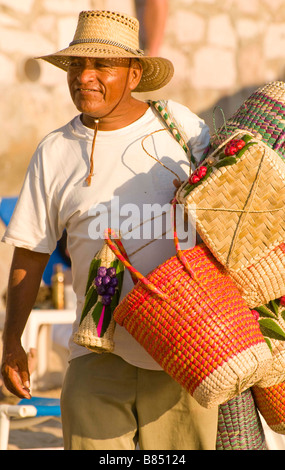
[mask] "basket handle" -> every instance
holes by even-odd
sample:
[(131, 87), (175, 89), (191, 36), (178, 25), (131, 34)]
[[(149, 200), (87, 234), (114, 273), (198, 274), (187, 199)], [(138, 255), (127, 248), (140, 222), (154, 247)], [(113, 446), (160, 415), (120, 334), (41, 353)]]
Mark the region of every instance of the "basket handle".
[(177, 232), (176, 221), (176, 214), (177, 200), (175, 197), (172, 202), (172, 218), (173, 234), (174, 242), (176, 250), (176, 254), (178, 258), (192, 278), (194, 279), (196, 278), (194, 270), (191, 267), (183, 253), (183, 250), (181, 250)]
[[(134, 284), (140, 281), (151, 291), (161, 297), (165, 300), (168, 296), (159, 289), (142, 274), (138, 270), (134, 268), (130, 262), (126, 252), (122, 243), (118, 238), (116, 232), (110, 228), (107, 228), (104, 235), (107, 244), (117, 257), (129, 271), (132, 277)], [(195, 279), (195, 274), (193, 270), (187, 261), (180, 247), (176, 227), (176, 209), (177, 201), (175, 198), (172, 202), (172, 218), (173, 230), (174, 242), (177, 256), (180, 261), (193, 279)], [(111, 238), (113, 235), (113, 239)]]
[[(116, 233), (109, 227), (105, 232), (105, 239), (108, 245), (117, 257), (124, 265), (129, 271), (135, 284), (140, 281), (151, 291), (161, 297), (165, 300), (167, 296), (136, 269), (132, 266), (124, 249), (123, 245), (120, 240), (116, 237)], [(114, 236), (115, 238), (111, 240), (111, 236)]]

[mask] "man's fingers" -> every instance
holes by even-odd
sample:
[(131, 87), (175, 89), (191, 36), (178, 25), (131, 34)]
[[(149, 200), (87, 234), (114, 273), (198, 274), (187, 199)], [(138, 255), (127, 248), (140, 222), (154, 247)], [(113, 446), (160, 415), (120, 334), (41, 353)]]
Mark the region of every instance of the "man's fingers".
[(6, 388), (12, 393), (20, 398), (30, 398), (31, 396), (29, 388), (30, 388), (29, 379), (29, 374), (26, 372), (22, 372), (20, 376), (18, 370), (13, 368), (6, 364), (3, 364), (2, 373)]

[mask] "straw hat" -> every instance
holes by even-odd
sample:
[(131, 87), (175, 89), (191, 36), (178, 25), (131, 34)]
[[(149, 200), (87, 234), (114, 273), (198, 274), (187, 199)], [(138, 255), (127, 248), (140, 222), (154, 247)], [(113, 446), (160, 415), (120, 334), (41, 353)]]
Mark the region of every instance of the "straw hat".
[(66, 71), (70, 62), (70, 57), (77, 57), (106, 58), (110, 57), (115, 58), (137, 58), (143, 66), (143, 72), (141, 80), (135, 91), (140, 92), (150, 91), (158, 89), (166, 85), (172, 77), (174, 71), (172, 63), (168, 59), (144, 56), (144, 52), (139, 49), (139, 23), (137, 19), (121, 13), (106, 11), (84, 11), (80, 13), (76, 32), (73, 40), (68, 47), (60, 51), (50, 55), (39, 57)]

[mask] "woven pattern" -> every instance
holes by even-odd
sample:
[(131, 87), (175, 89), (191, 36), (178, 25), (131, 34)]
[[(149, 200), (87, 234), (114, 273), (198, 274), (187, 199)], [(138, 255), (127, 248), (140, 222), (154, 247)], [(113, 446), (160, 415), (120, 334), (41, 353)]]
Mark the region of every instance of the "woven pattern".
[(188, 159), (194, 164), (196, 164), (196, 159), (191, 155), (191, 150), (186, 142), (187, 140), (187, 136), (183, 134), (182, 129), (178, 127), (177, 123), (175, 120), (174, 116), (171, 115), (166, 101), (159, 100), (161, 101), (148, 101), (154, 108), (158, 113), (167, 127), (170, 132), (186, 153)]
[(252, 396), (251, 390), (248, 389), (240, 395), (219, 406), (217, 439), (216, 450), (267, 450), (263, 428)]
[(285, 383), (283, 383), (266, 388), (255, 386), (252, 389), (253, 396), (257, 407), (263, 417), (270, 428), (277, 433), (281, 434), (285, 434)]
[[(129, 332), (160, 365), (163, 369), (185, 388), (203, 407), (210, 408), (230, 399), (259, 381), (272, 360), (270, 351), (265, 342), (256, 321), (230, 278), (224, 274), (223, 268), (212, 255), (204, 244), (182, 253), (195, 278), (191, 277), (178, 257), (174, 256), (150, 273), (144, 281), (141, 279), (132, 290), (120, 303), (114, 313), (115, 320)], [(154, 286), (155, 290), (149, 289), (148, 284)]]
[(276, 151), (281, 157), (285, 158), (285, 86), (284, 82), (272, 82), (260, 88), (249, 97), (236, 112), (217, 133), (219, 138), (213, 138), (213, 143), (217, 144), (228, 137), (229, 133), (233, 132), (237, 129), (247, 130), (253, 133), (270, 147)]
[(285, 239), (285, 164), (276, 153), (263, 144), (250, 142), (243, 150), (242, 156), (238, 157), (236, 163), (218, 168), (214, 165), (219, 159), (219, 153), (212, 165), (212, 171), (209, 177), (189, 191), (187, 183), (178, 190), (177, 197), (178, 201), (185, 206), (186, 210), (191, 211), (191, 206), (196, 208), (197, 231), (218, 260), (231, 271), (236, 271), (246, 268), (257, 261)]
[[(122, 282), (123, 274), (123, 266), (116, 257), (104, 241), (102, 248), (95, 256), (91, 263), (87, 283), (85, 301), (78, 330), (74, 335), (73, 340), (75, 343), (97, 353), (108, 352), (112, 352), (114, 348), (114, 344), (113, 337), (116, 324), (113, 315), (113, 311), (119, 300), (119, 294)], [(94, 281), (97, 275), (100, 265), (107, 268), (112, 267), (116, 269), (119, 285), (113, 298), (111, 304), (106, 306), (102, 304), (102, 297), (97, 293)]]
[(276, 248), (270, 251), (267, 255), (262, 257), (259, 261), (244, 269), (229, 272), (231, 277), (237, 286), (243, 298), (251, 309), (266, 304), (270, 301), (285, 295), (285, 244), (283, 243)]

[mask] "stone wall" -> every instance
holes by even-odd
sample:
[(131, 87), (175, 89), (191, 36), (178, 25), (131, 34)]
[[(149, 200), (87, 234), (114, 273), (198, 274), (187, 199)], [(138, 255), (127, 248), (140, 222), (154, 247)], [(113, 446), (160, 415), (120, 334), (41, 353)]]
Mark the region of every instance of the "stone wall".
[[(169, 0), (169, 13), (163, 46), (160, 54), (171, 59), (175, 66), (175, 75), (169, 86), (147, 97), (168, 97), (184, 103), (197, 113), (203, 116), (212, 129), (212, 108), (220, 103), (228, 116), (254, 88), (270, 80), (284, 79), (285, 43), (285, 1), (279, 0)], [(30, 59), (64, 48), (73, 37), (79, 11), (86, 9), (114, 9), (135, 15), (135, 6), (133, 0), (22, 0), (0, 0), (0, 80), (2, 93), (0, 143), (0, 195), (14, 194), (19, 190), (28, 161), (39, 140), (48, 132), (69, 120), (76, 112), (67, 90), (65, 73), (42, 61), (35, 61)]]
[(284, 80), (285, 76), (285, 2), (281, 0), (178, 0), (170, 3), (171, 10), (165, 41), (162, 52), (172, 59), (176, 66), (176, 76), (172, 84), (167, 91), (175, 98), (183, 101), (206, 119), (212, 129), (212, 109), (217, 104), (222, 105), (226, 115), (231, 115), (238, 105), (258, 86), (272, 80)]
[[(142, 98), (158, 98), (167, 97), (180, 101), (205, 118), (212, 130), (212, 109), (217, 103), (222, 106), (226, 116), (230, 115), (247, 96), (259, 85), (272, 80), (284, 80), (285, 50), (285, 0), (169, 0), (169, 13), (165, 35), (160, 55), (170, 58), (175, 66), (175, 75), (171, 83), (162, 90)], [(0, 84), (1, 88), (0, 129), (0, 197), (18, 194), (30, 158), (40, 139), (50, 131), (64, 124), (77, 113), (70, 99), (64, 72), (42, 61), (34, 61), (34, 57), (56, 51), (68, 45), (72, 41), (79, 11), (90, 9), (112, 9), (135, 15), (135, 0), (0, 0)], [(11, 253), (0, 243), (0, 278), (4, 286)]]

